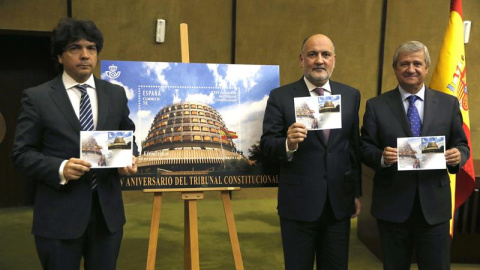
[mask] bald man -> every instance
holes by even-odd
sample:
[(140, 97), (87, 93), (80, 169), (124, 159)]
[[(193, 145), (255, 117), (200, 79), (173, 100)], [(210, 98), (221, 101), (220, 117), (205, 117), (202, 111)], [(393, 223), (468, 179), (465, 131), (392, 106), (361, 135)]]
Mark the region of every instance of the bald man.
[[(359, 155), (359, 116), (360, 94), (358, 90), (346, 85), (329, 80), (335, 67), (336, 58), (334, 45), (330, 38), (318, 33), (304, 40), (299, 57), (300, 66), (304, 74), (300, 80), (271, 91), (265, 112), (261, 145), (263, 152), (269, 159), (278, 161), (280, 168), (278, 195), (278, 213), (280, 217), (281, 232), (285, 263), (285, 269), (312, 269), (315, 261), (318, 269), (348, 269), (348, 251), (350, 227), (350, 219), (359, 215), (361, 206), (359, 198), (361, 194), (361, 171)], [(295, 122), (294, 97), (341, 95), (341, 128), (328, 130), (308, 130), (304, 124)]]

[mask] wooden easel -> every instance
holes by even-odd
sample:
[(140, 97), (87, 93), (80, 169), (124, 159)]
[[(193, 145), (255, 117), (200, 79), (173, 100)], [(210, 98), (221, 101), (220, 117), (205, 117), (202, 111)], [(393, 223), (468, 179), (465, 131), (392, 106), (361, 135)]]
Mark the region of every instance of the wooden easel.
[(221, 193), (228, 230), (234, 258), (235, 269), (240, 270), (244, 269), (233, 213), (231, 205), (229, 192), (233, 190), (240, 190), (240, 187), (227, 187), (223, 188), (201, 188), (179, 189), (147, 189), (143, 192), (154, 193), (154, 198), (152, 210), (152, 215), (146, 269), (151, 270), (155, 269), (157, 247), (161, 205), (163, 192), (181, 192), (182, 199), (184, 200), (184, 270), (199, 270), (199, 264), (198, 226), (197, 219), (197, 200), (204, 199), (204, 191), (221, 191)]
[[(196, 270), (200, 269), (199, 260), (198, 230), (197, 215), (197, 200), (204, 199), (204, 191), (221, 191), (221, 195), (231, 244), (234, 258), (235, 269), (240, 270), (244, 270), (242, 258), (231, 204), (229, 191), (240, 190), (240, 187), (225, 187), (223, 188), (193, 188), (185, 189), (181, 188), (177, 189), (145, 189), (143, 192), (154, 193), (148, 251), (146, 270), (154, 270), (155, 267), (159, 228), (162, 197), (162, 192), (181, 192), (182, 199), (184, 200), (184, 270)], [(188, 30), (187, 24), (180, 24), (182, 63), (189, 63)]]

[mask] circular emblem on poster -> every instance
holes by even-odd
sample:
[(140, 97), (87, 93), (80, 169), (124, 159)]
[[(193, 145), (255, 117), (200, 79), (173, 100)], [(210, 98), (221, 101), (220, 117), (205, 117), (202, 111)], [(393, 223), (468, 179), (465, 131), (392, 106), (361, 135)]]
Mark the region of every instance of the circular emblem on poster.
[(6, 132), (6, 123), (4, 118), (2, 114), (0, 112), (0, 142), (1, 144), (5, 136)]

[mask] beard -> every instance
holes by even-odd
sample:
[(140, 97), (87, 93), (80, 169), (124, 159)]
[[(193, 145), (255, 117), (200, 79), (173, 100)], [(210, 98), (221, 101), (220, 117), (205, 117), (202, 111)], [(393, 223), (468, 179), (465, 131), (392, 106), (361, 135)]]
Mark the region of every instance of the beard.
[(325, 68), (324, 71), (324, 72), (319, 73), (315, 71), (311, 71), (305, 74), (305, 77), (313, 84), (317, 86), (319, 86), (323, 85), (328, 81), (331, 76), (331, 72), (330, 74)]

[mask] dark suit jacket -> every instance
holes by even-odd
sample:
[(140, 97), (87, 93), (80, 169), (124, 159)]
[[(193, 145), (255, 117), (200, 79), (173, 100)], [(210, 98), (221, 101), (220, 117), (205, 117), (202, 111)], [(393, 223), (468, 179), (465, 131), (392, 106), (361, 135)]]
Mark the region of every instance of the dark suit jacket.
[[(43, 84), (23, 91), (22, 106), (17, 123), (12, 156), (14, 162), (26, 175), (35, 179), (37, 184), (34, 206), (33, 234), (40, 236), (57, 239), (71, 239), (80, 237), (87, 225), (89, 219), (92, 199), (92, 193), (89, 183), (91, 173), (85, 174), (81, 179), (69, 181), (66, 185), (59, 185), (59, 167), (63, 161), (80, 155), (79, 145), (81, 126), (72, 106), (60, 75), (54, 79)], [(96, 130), (135, 130), (134, 124), (130, 119), (125, 92), (123, 88), (95, 78), (98, 103), (98, 117)], [(118, 172), (116, 168), (96, 170), (98, 196), (108, 228), (113, 232), (121, 228), (125, 222), (125, 218)], [(133, 151), (137, 152), (136, 143)]]
[(360, 101), (360, 94), (358, 90), (340, 83), (330, 81), (332, 94), (341, 95), (342, 129), (331, 129), (328, 144), (324, 141), (322, 131), (308, 131), (307, 139), (299, 144), (298, 149), (294, 154), (294, 159), (288, 162), (286, 152), (286, 135), (289, 126), (295, 122), (294, 97), (311, 96), (303, 78), (298, 81), (272, 90), (268, 100), (263, 123), (263, 134), (261, 140), (261, 146), (264, 153), (269, 159), (280, 161), (279, 185), (278, 190), (278, 212), (281, 217), (303, 221), (314, 221), (320, 217), (328, 194), (335, 217), (339, 219), (348, 217), (354, 212), (354, 196), (361, 196), (361, 171), (359, 155), (359, 124), (358, 113)]
[[(416, 192), (418, 190), (420, 202), (426, 220), (431, 225), (446, 221), (451, 218), (451, 197), (450, 182), (447, 170), (397, 171), (397, 163), (387, 168), (381, 168), (381, 158), (383, 150), (386, 146), (397, 147), (397, 137), (413, 137), (398, 88), (366, 101), (367, 102), (361, 134), (362, 158), (364, 163), (375, 170), (372, 205), (371, 211), (373, 216), (379, 219), (398, 223), (403, 222), (410, 216)], [(463, 123), (458, 101), (455, 97), (427, 88), (425, 92), (423, 125), (421, 136), (445, 136), (445, 149), (456, 148), (461, 152), (461, 162), (459, 166), (448, 166), (449, 173), (456, 173), (465, 163), (469, 156), (469, 147), (462, 127)]]

